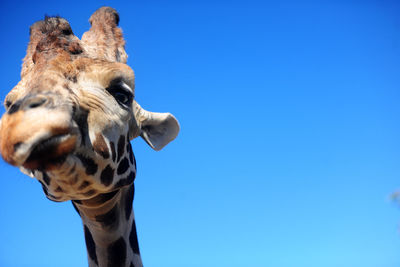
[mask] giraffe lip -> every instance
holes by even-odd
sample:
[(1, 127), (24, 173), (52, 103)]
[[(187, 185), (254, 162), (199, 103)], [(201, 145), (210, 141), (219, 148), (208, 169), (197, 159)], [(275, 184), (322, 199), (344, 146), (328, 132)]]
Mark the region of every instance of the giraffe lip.
[(52, 136), (43, 140), (38, 141), (33, 147), (29, 155), (26, 160), (22, 165), (24, 167), (28, 169), (48, 169), (52, 166), (57, 165), (63, 162), (68, 154), (70, 154), (75, 148), (77, 136), (69, 133), (65, 134), (60, 134)]

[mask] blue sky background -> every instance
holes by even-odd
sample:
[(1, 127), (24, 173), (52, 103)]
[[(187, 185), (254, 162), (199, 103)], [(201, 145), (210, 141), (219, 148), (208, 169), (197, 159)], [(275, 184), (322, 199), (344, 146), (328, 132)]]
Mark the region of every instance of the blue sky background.
[[(75, 34), (79, 37), (89, 28), (88, 18), (99, 6), (110, 5), (119, 11), (129, 56), (128, 63), (136, 71), (136, 100), (149, 111), (171, 111), (179, 120), (182, 128), (179, 137), (161, 152), (154, 152), (141, 140), (132, 141), (138, 165), (134, 206), (144, 266), (277, 267), (400, 267), (400, 210), (390, 199), (391, 193), (400, 188), (400, 90), (400, 5), (398, 1), (251, 1), (28, 1), (1, 1), (1, 64), (0, 95), (2, 99), (19, 80), (20, 68), (28, 40), (29, 26), (46, 14), (63, 16), (69, 20)], [(48, 267), (87, 266), (86, 252), (81, 222), (70, 203), (53, 203), (46, 199), (38, 182), (0, 161), (0, 266), (33, 266)]]

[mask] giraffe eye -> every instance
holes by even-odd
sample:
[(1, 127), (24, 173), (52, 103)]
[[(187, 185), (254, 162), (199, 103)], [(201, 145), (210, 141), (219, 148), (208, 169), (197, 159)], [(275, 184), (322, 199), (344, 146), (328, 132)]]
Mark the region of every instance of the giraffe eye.
[(117, 83), (112, 83), (107, 89), (107, 90), (115, 99), (120, 105), (126, 108), (128, 108), (131, 104), (133, 99), (133, 95), (129, 88), (125, 83), (121, 82), (115, 82)]
[(124, 105), (128, 105), (130, 101), (130, 96), (124, 92), (117, 92), (113, 95), (114, 97), (119, 103)]

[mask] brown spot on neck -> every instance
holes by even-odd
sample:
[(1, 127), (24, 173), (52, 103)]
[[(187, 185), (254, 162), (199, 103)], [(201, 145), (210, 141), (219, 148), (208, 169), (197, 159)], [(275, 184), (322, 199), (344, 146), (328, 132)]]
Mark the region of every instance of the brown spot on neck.
[(110, 153), (106, 143), (102, 134), (101, 133), (97, 133), (95, 139), (93, 143), (93, 147), (95, 151), (101, 155), (104, 159), (108, 159), (110, 157)]

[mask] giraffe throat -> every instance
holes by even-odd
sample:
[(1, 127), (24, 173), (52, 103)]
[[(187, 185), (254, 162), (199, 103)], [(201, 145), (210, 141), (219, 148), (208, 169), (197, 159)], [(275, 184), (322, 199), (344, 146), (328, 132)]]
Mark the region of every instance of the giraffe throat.
[(84, 232), (89, 262), (89, 266), (108, 266), (112, 267), (121, 266), (142, 266), (137, 236), (134, 214), (132, 208), (132, 204), (134, 196), (134, 183), (113, 192), (100, 195), (90, 200), (79, 200), (73, 201), (73, 205), (81, 218), (84, 226)]

